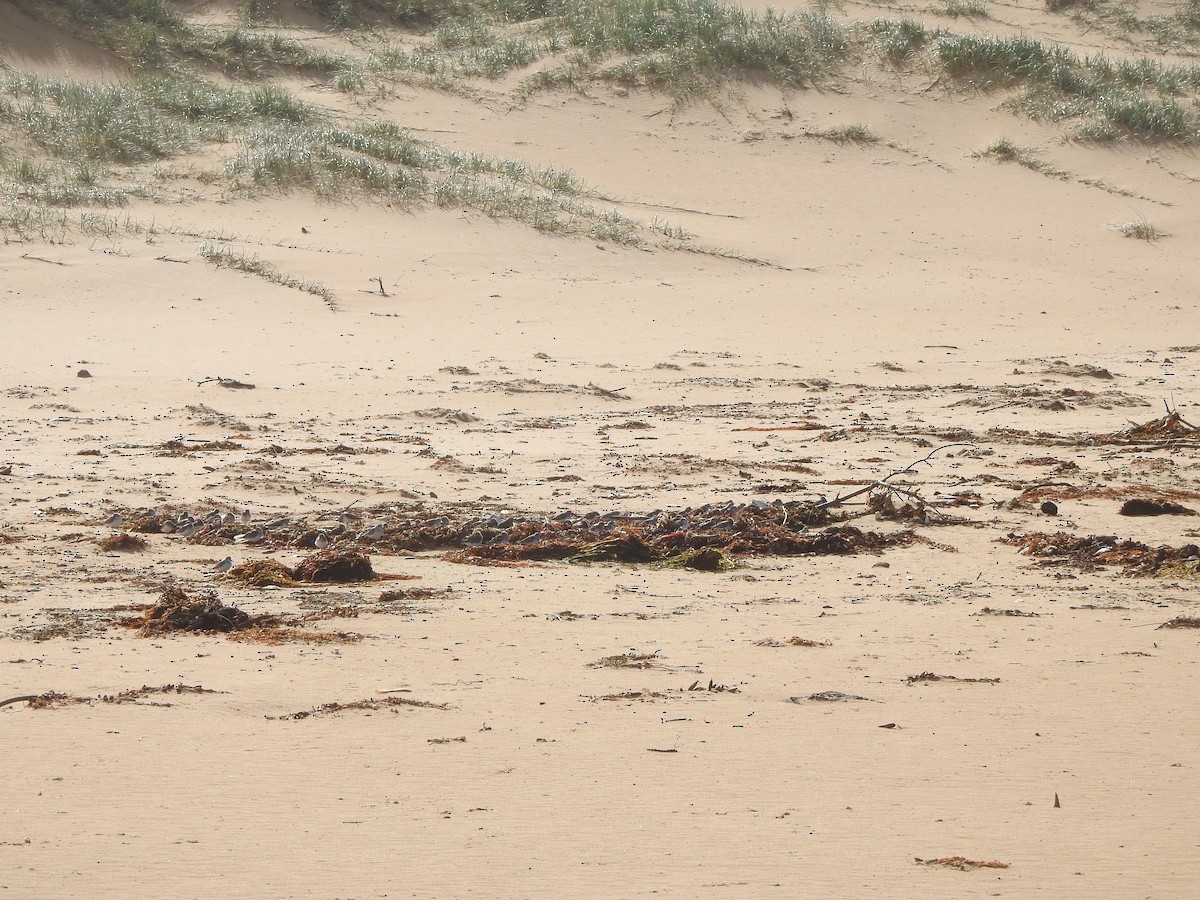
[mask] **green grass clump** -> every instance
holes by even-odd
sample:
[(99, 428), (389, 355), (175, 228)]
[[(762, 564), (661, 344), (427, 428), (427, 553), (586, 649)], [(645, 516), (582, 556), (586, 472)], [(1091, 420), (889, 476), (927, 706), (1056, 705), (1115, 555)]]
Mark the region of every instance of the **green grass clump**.
[(804, 85), (844, 60), (850, 48), (849, 35), (827, 16), (811, 13), (781, 14), (769, 9), (761, 14), (712, 0), (567, 0), (554, 12), (567, 31), (566, 43), (597, 55), (625, 54), (635, 59), (662, 58), (664, 73), (690, 71), (716, 81), (738, 75), (759, 74), (786, 86)]
[(912, 60), (917, 53), (925, 47), (930, 35), (922, 24), (911, 19), (891, 20), (880, 19), (865, 25), (864, 31), (874, 42), (876, 52), (892, 65), (902, 65)]
[(0, 119), (18, 133), (59, 158), (86, 159), (131, 164), (173, 157), (207, 142), (228, 140), (229, 128), (254, 123), (295, 123), (313, 120), (316, 111), (280, 88), (267, 86), (246, 90), (159, 76), (128, 83), (96, 84), (51, 79), (28, 75), (16, 75), (0, 80), (0, 93), (8, 101), (0, 111)]
[(972, 156), (982, 159), (992, 159), (998, 162), (1015, 163), (1023, 167), (1042, 174), (1061, 179), (1069, 178), (1069, 174), (1064, 170), (1059, 169), (1039, 158), (1032, 149), (1018, 146), (1010, 140), (1006, 138), (998, 141), (981, 151), (976, 151)]
[(985, 19), (990, 17), (987, 5), (983, 0), (941, 0), (943, 1), (934, 9), (941, 14), (956, 18), (960, 17)]

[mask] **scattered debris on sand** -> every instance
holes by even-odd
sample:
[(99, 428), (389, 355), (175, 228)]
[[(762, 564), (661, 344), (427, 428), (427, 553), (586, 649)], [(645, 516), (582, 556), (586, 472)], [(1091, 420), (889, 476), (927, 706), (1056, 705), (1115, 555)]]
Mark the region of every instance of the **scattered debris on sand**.
[(1077, 536), (1062, 532), (1052, 534), (1042, 533), (1010, 534), (999, 541), (1017, 547), (1021, 554), (1036, 558), (1038, 564), (1046, 566), (1069, 565), (1084, 571), (1092, 571), (1113, 565), (1121, 565), (1125, 575), (1194, 579), (1200, 577), (1200, 546), (1189, 544), (1176, 548), (1164, 545), (1154, 548), (1134, 540), (1122, 540), (1114, 536)]
[(588, 665), (589, 668), (632, 668), (639, 669), (662, 668), (658, 650), (648, 654), (632, 652), (604, 657)]
[(1009, 869), (1009, 864), (997, 861), (977, 861), (958, 856), (928, 859), (914, 858), (915, 863), (922, 865), (957, 869), (963, 871), (968, 871), (980, 869)]
[(985, 607), (972, 614), (972, 616), (1022, 617), (1040, 617), (1040, 613), (1012, 608), (997, 608)]
[(437, 703), (396, 696), (389, 696), (382, 698), (369, 698), (348, 703), (332, 702), (326, 703), (312, 709), (268, 718), (276, 720), (298, 720), (329, 715), (349, 711), (375, 711), (385, 709), (397, 710), (401, 708), (422, 708), (442, 710), (449, 709), (449, 704)]
[(916, 675), (908, 676), (905, 681), (909, 685), (941, 682), (995, 684), (1000, 683), (1000, 678), (978, 677), (961, 677), (950, 675), (941, 675), (928, 671)]

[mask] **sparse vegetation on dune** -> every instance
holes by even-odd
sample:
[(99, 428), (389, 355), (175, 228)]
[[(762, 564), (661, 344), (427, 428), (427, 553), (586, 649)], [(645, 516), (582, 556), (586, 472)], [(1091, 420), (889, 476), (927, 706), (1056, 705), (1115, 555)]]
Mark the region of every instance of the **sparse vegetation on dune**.
[[(1186, 143), (1200, 140), (1200, 66), (1169, 64), (1148, 56), (1124, 59), (1079, 55), (1063, 46), (1031, 37), (960, 33), (901, 18), (853, 22), (818, 12), (754, 12), (717, 0), (313, 0), (299, 4), (332, 27), (320, 49), (274, 29), (286, 24), (293, 7), (271, 0), (244, 0), (227, 22), (195, 19), (164, 0), (21, 0), (24, 10), (110, 50), (128, 63), (135, 76), (100, 85), (9, 73), (0, 79), (0, 131), (8, 148), (0, 158), (0, 224), (6, 233), (26, 234), (69, 226), (70, 217), (53, 217), (47, 208), (120, 207), (135, 198), (161, 199), (217, 193), (224, 197), (302, 191), (330, 200), (370, 198), (407, 208), (422, 204), (469, 209), (553, 233), (586, 235), (599, 240), (699, 249), (688, 232), (670, 222), (641, 222), (619, 212), (568, 171), (440, 147), (392, 123), (325, 112), (269, 78), (301, 72), (327, 89), (358, 95), (364, 107), (404, 82), (475, 95), (507, 75), (507, 100), (519, 103), (540, 91), (612, 84), (661, 91), (680, 103), (701, 99), (720, 103), (746, 79), (796, 89), (845, 77), (866, 67), (909, 74), (927, 84), (1003, 94), (1009, 107), (1039, 120), (1061, 123), (1067, 136), (1089, 141), (1162, 140)], [(869, 127), (853, 125), (807, 133), (843, 143), (880, 143)], [(1062, 177), (1027, 151), (995, 145), (984, 155)], [(1103, 0), (1047, 1), (1052, 13), (1113, 16)], [(985, 18), (988, 6), (978, 0), (946, 0), (933, 10), (957, 18)], [(1170, 19), (1179, 28), (1200, 27), (1200, 0), (1188, 0)], [(193, 153), (235, 144), (220, 162), (195, 163)], [(168, 178), (164, 169), (179, 164), (186, 177)], [(233, 84), (213, 82), (214, 72), (235, 79)]]

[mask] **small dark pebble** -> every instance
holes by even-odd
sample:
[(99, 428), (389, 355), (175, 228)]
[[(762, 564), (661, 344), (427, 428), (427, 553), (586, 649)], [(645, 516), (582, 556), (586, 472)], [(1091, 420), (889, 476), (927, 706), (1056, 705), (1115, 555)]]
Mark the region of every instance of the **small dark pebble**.
[(1052, 516), (1056, 516), (1058, 513), (1058, 508), (1056, 504), (1049, 501), (1047, 501), (1041, 504), (1041, 511), (1047, 515)]

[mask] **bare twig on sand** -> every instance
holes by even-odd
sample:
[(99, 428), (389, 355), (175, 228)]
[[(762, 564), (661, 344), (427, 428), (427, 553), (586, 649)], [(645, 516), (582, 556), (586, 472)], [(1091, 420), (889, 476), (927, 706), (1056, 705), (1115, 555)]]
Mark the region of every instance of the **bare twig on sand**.
[[(846, 495), (823, 501), (816, 505), (816, 509), (824, 509), (842, 505), (849, 500), (876, 490), (883, 488), (890, 490), (899, 490), (888, 483), (894, 477), (914, 471), (920, 464), (930, 464), (933, 456), (942, 451), (953, 447), (966, 446), (974, 446), (973, 442), (956, 442), (943, 445), (933, 449), (928, 454), (905, 467), (891, 472), (882, 478)], [(912, 493), (905, 491), (900, 491), (904, 493)]]

